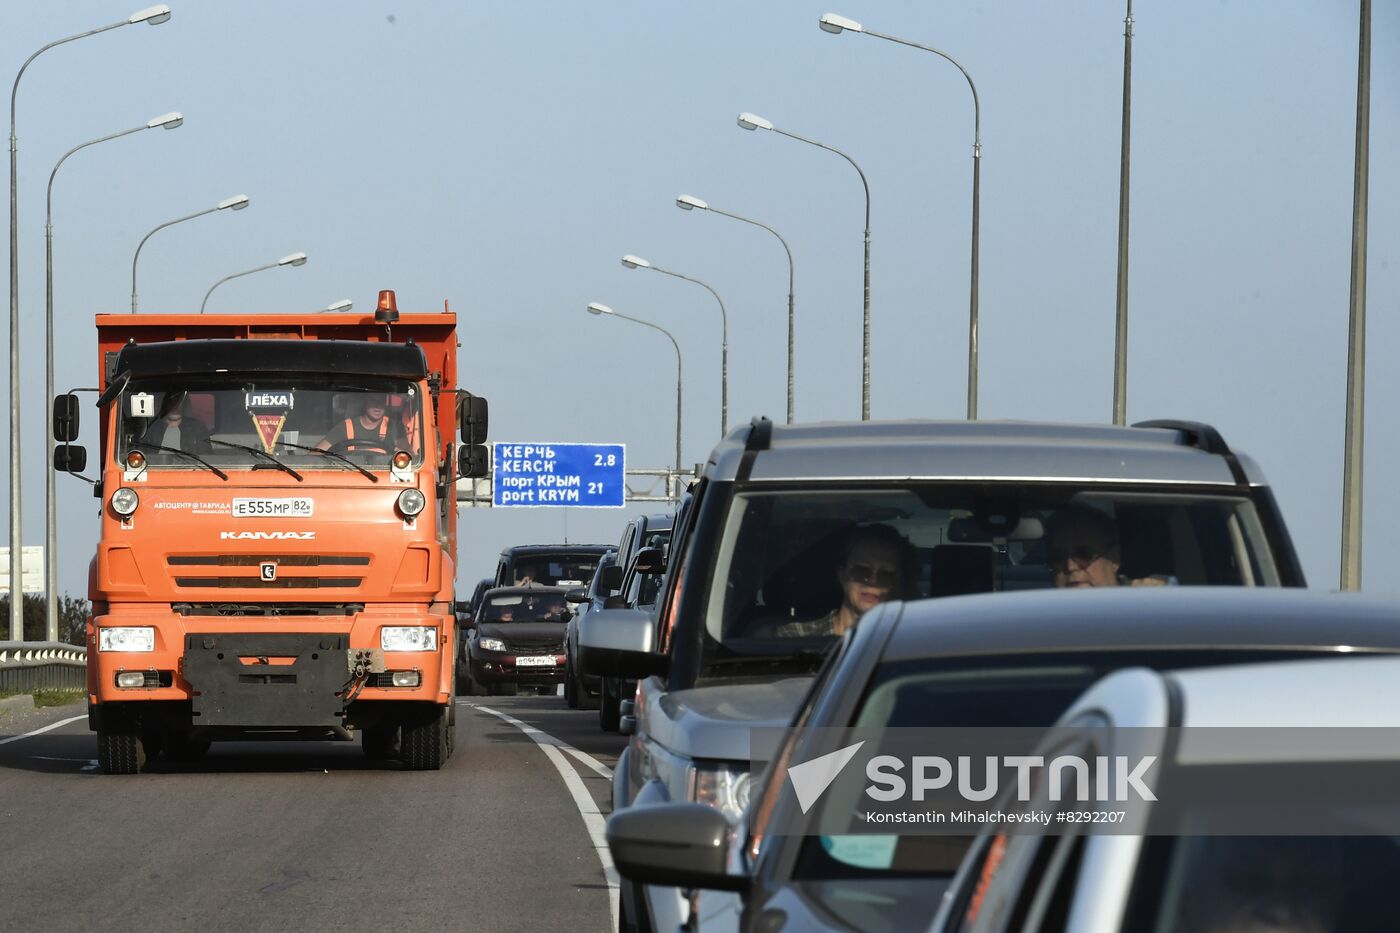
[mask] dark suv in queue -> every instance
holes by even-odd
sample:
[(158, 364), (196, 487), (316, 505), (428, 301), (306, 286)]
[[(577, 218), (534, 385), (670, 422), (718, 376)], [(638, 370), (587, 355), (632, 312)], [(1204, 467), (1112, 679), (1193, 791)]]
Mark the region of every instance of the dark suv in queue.
[(555, 685), (563, 683), (565, 626), (572, 613), (565, 598), (568, 588), (527, 586), (491, 589), (484, 596), (468, 639), (462, 648), (467, 676), (464, 693), (471, 696), (483, 691), (495, 695), (516, 695), (520, 687), (537, 688), (553, 693)]
[[(593, 613), (580, 633), (583, 670), (639, 680), (634, 700), (623, 703), (621, 731), (632, 736), (614, 771), (613, 809), (684, 800), (710, 804), (737, 822), (749, 798), (749, 740), (753, 727), (786, 727), (838, 633), (852, 596), (877, 587), (890, 600), (1056, 587), (1069, 582), (1057, 569), (1112, 563), (1102, 585), (1126, 583), (1303, 586), (1302, 571), (1271, 492), (1255, 463), (1230, 448), (1213, 428), (1194, 422), (1149, 422), (1132, 427), (1001, 422), (878, 422), (784, 425), (758, 419), (732, 432), (717, 446), (680, 512), (659, 601), (651, 614), (622, 609)], [(688, 921), (692, 895), (679, 888), (624, 882), (620, 898), (624, 929), (672, 929)], [(851, 542), (867, 538), (883, 541), (882, 559), (856, 558)], [(1092, 525), (1097, 546), (1063, 532)]]
[(553, 544), (549, 545), (519, 545), (505, 548), (499, 557), (495, 579), (495, 587), (526, 585), (577, 587), (585, 585), (592, 579), (600, 558), (610, 547), (606, 545), (584, 545)]

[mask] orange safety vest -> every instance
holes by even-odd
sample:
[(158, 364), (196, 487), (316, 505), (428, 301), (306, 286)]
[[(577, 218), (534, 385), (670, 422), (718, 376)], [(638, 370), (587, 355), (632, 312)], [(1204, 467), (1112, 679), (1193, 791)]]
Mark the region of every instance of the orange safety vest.
[[(345, 421), (347, 440), (353, 442), (355, 435), (354, 423), (357, 419), (348, 417)], [(381, 418), (378, 434), (379, 441), (385, 441), (389, 425), (388, 416)], [(347, 451), (355, 451), (355, 447), (352, 443), (347, 445)], [(381, 449), (386, 445), (380, 444)]]

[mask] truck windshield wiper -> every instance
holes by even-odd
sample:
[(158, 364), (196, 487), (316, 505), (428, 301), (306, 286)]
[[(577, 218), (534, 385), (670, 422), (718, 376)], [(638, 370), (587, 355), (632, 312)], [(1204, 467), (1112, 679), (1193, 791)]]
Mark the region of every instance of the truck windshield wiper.
[(345, 457), (319, 448), (306, 446), (283, 441), (281, 443), (285, 446), (330, 457), (355, 469), (372, 481), (377, 483), (379, 480), (377, 476), (360, 465)]
[(134, 445), (163, 452), (176, 454), (197, 462), (211, 471), (221, 479), (227, 481), (229, 476), (220, 469), (197, 455), (175, 448), (138, 440), (132, 442)]
[(299, 482), (303, 481), (304, 477), (294, 469), (263, 450), (251, 446), (225, 441), (211, 437), (207, 439), (210, 443), (241, 450), (262, 457), (273, 464), (278, 468), (291, 475)]

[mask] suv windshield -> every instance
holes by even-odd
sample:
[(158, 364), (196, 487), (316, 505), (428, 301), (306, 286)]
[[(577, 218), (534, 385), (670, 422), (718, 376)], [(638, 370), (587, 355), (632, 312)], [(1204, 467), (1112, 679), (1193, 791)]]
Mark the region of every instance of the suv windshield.
[(241, 469), (278, 469), (273, 459), (298, 470), (352, 470), (352, 464), (385, 470), (396, 451), (410, 452), (414, 468), (422, 463), (423, 416), (421, 395), (416, 384), (401, 380), (364, 378), (311, 380), (299, 375), (261, 377), (251, 380), (183, 375), (135, 380), (120, 394), (118, 441), (113, 446), (118, 463), (128, 463), (128, 455), (139, 452), (151, 469), (200, 470), (200, 460), (218, 467)]
[(726, 677), (786, 663), (813, 669), (828, 645), (862, 613), (880, 601), (1051, 587), (1134, 585), (1279, 585), (1279, 577), (1253, 502), (1239, 496), (1050, 484), (1009, 488), (965, 484), (925, 483), (896, 487), (810, 491), (751, 491), (735, 495), (723, 527), (705, 611), (706, 631), (700, 677)]
[(512, 580), (504, 581), (505, 585), (521, 585), (534, 584), (544, 586), (581, 586), (592, 579), (600, 558), (597, 554), (530, 554), (516, 556), (511, 565)]

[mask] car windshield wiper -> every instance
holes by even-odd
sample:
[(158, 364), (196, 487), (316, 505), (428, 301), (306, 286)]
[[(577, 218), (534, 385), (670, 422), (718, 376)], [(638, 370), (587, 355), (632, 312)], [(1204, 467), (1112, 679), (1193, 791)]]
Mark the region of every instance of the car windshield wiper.
[(379, 480), (377, 476), (362, 466), (343, 456), (320, 448), (307, 446), (281, 441), (284, 446), (323, 455), (345, 464), (358, 471), (376, 484)]
[(303, 481), (304, 477), (294, 469), (263, 450), (250, 446), (222, 440), (211, 437), (207, 439), (210, 443), (245, 451), (264, 458), (278, 468), (291, 475), (299, 482)]
[(153, 450), (180, 455), (201, 464), (223, 480), (228, 481), (228, 475), (220, 469), (197, 455), (175, 448), (138, 440), (132, 442), (134, 445)]

